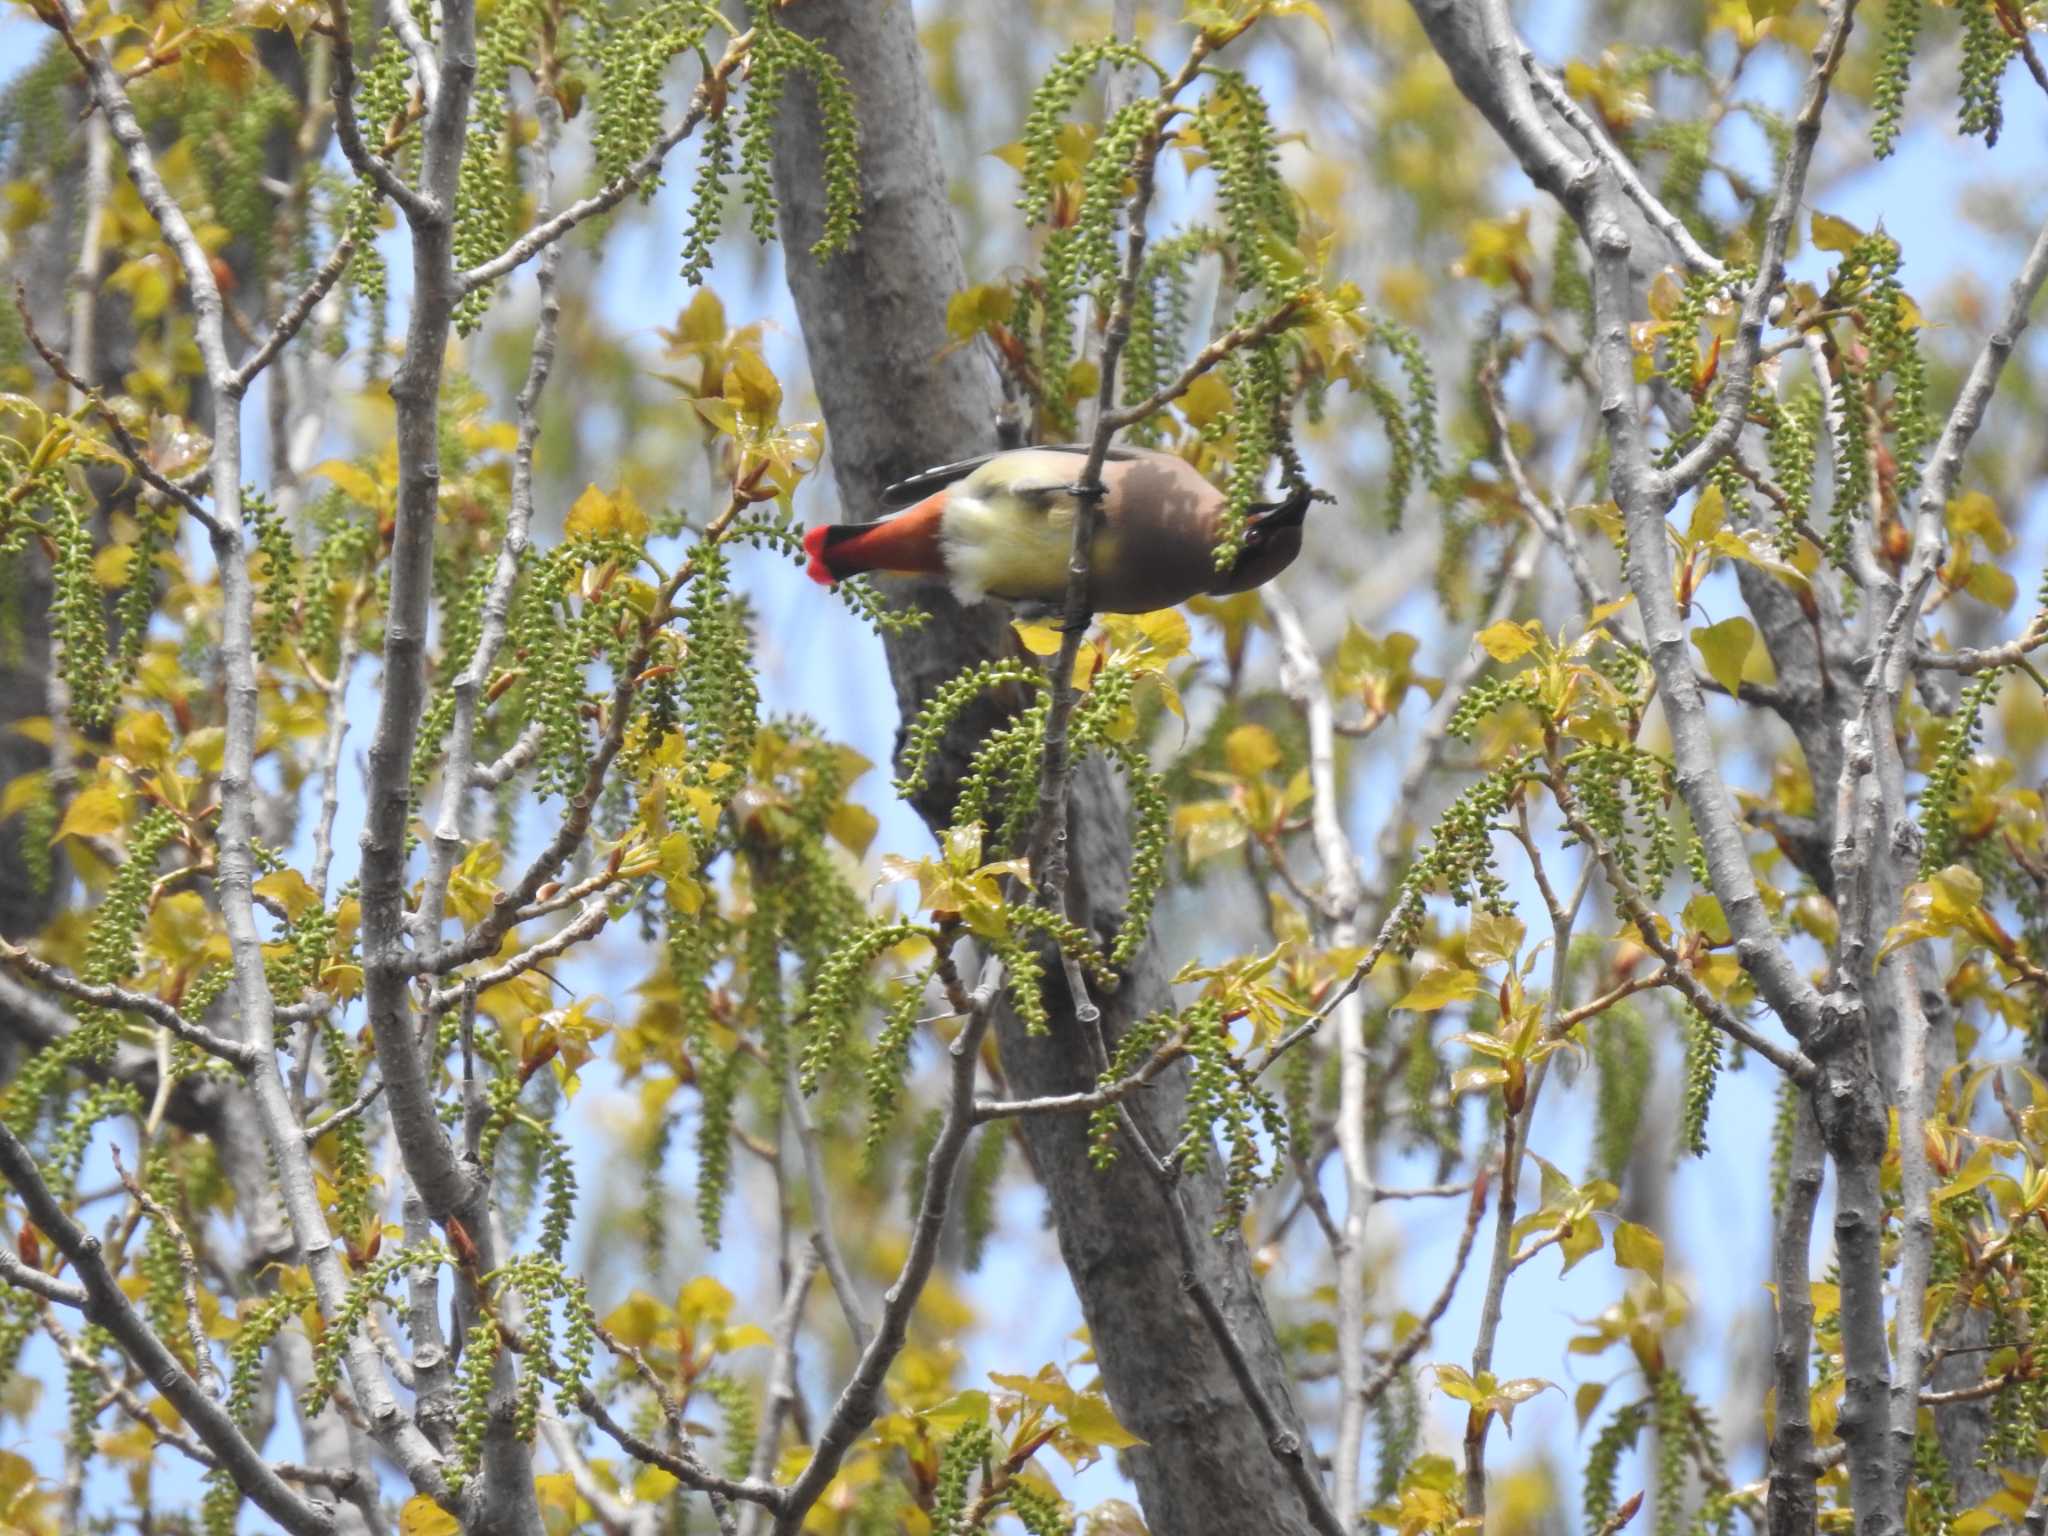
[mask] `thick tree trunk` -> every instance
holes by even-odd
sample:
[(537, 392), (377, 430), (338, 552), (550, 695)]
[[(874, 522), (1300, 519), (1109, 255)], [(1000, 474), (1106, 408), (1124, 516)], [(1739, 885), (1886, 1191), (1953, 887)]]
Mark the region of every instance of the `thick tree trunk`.
[[(858, 104), (864, 208), (855, 249), (822, 264), (809, 254), (822, 229), (822, 157), (814, 102), (807, 84), (795, 81), (778, 130), (776, 169), (787, 271), (828, 425), (837, 487), (851, 519), (872, 517), (883, 485), (913, 470), (992, 447), (1000, 394), (981, 356), (948, 344), (945, 301), (966, 282), (936, 147), (931, 102), (912, 16), (904, 0), (849, 6), (812, 1), (786, 12), (786, 23), (821, 42), (844, 66)], [(1130, 1154), (1102, 1174), (1090, 1168), (1082, 1118), (1030, 1117), (1023, 1126), (1056, 1219), (1061, 1249), (1087, 1319), (1109, 1399), (1124, 1424), (1147, 1441), (1129, 1459), (1150, 1526), (1164, 1536), (1288, 1536), (1311, 1529), (1307, 1516), (1183, 1287), (1174, 1231), (1159, 1189)], [(1121, 788), (1102, 761), (1090, 760), (1076, 774), (1072, 826), (1077, 915), (1100, 931), (1120, 917), (1129, 851)], [(890, 669), (906, 716), (946, 678), (1005, 645), (1004, 615), (988, 606), (964, 611), (934, 585), (914, 595), (934, 616), (920, 631), (888, 642)], [(1274, 1334), (1240, 1241), (1204, 1242), (1204, 1270), (1274, 1404), (1301, 1431)], [(1094, 1086), (1071, 1015), (1056, 996), (1053, 1034), (1033, 1041), (1006, 1012), (997, 1023), (1011, 1089), (1026, 1095), (1065, 1093)], [(1171, 1001), (1157, 948), (1149, 945), (1103, 1013), (1112, 1032)], [(945, 770), (918, 809), (935, 828), (944, 826), (957, 775), (992, 712), (955, 735)], [(1186, 1081), (1170, 1073), (1136, 1109), (1164, 1145), (1181, 1120)], [(1206, 1173), (1185, 1182), (1197, 1224), (1206, 1231), (1218, 1208), (1219, 1180)]]

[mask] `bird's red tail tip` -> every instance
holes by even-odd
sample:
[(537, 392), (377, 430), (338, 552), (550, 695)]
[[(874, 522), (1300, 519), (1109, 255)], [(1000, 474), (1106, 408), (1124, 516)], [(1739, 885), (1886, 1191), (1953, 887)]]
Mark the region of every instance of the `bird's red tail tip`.
[(814, 581), (828, 587), (835, 585), (838, 579), (825, 562), (824, 553), (830, 525), (820, 525), (809, 529), (803, 539), (803, 546), (809, 558), (805, 573)]

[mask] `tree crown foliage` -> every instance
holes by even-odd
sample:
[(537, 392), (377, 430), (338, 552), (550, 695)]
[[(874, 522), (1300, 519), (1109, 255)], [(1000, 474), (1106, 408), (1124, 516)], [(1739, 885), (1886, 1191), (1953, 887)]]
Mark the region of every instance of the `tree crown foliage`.
[[(795, 561), (840, 422), (820, 358), (817, 413), (763, 322), (738, 317), (750, 253), (816, 209), (785, 263), (845, 272), (907, 163), (850, 35), (908, 23), (766, 4), (125, 5), (36, 0), (49, 45), (0, 100), (6, 231), (25, 283), (0, 328), (0, 518), (11, 733), (33, 751), (0, 794), (29, 920), (1, 938), (4, 1412), (46, 1423), (41, 1378), (62, 1379), (62, 1454), (0, 1457), (0, 1519), (18, 1528), (613, 1531), (1032, 1532), (1161, 1530), (1197, 1415), (1247, 1425), (1253, 1506), (1279, 1530), (1583, 1529), (1985, 1531), (2041, 1517), (2048, 1414), (2048, 840), (2039, 785), (2048, 577), (2036, 577), (2039, 466), (1992, 396), (2039, 397), (2022, 331), (2048, 270), (2048, 235), (1989, 300), (1915, 292), (1905, 237), (1826, 212), (1823, 172), (1898, 153), (1930, 113), (1996, 145), (2010, 89), (2043, 88), (2036, 4), (1732, 0), (1549, 66), (1500, 5), (1234, 0), (1109, 35), (1093, 15), (985, 101), (968, 99), (957, 17), (925, 31), (939, 110), (1004, 142), (961, 209), (970, 279), (918, 299), (1004, 402), (990, 436), (1088, 443), (1078, 538), (1112, 436), (1181, 454), (1228, 493), (1220, 568), (1272, 479), (1307, 494), (1325, 559), (1268, 590), (1095, 620), (1077, 578), (1059, 624), (1023, 620), (906, 705), (890, 783), (770, 679), (768, 559)], [(998, 1191), (1030, 1173), (1075, 1253), (1111, 1176), (1153, 1201), (1121, 1218), (1227, 1404), (1179, 1402), (1097, 1337), (1080, 1365), (1010, 1359), (977, 1381), (960, 1341), (994, 1332), (961, 1291), (1000, 1232)], [(690, 142), (676, 312), (650, 368), (584, 295)], [(1725, 1275), (1691, 1213), (1660, 1209), (1671, 1162), (1714, 1155), (1757, 1189), (1770, 1273)], [(1604, 1253), (1606, 1302), (1529, 1376), (1494, 1358), (1551, 1249), (1563, 1274)], [(1699, 1288), (1769, 1282), (1776, 1345), (1729, 1391), (1692, 1323)], [(851, 580), (830, 598), (902, 658), (953, 623), (937, 593)], [(1769, 1169), (1719, 1144), (1713, 1113), (1730, 1080), (1769, 1085)], [(1348, 90), (1373, 71), (1368, 144), (1290, 130), (1303, 97)], [(1504, 1451), (1553, 1386), (1569, 1391), (1579, 1442)], [(1379, 1207), (1444, 1210), (1449, 1240), (1404, 1265)], [(1071, 1475), (1112, 1454), (1133, 1472), (1143, 1513)], [(882, 846), (881, 794), (917, 805), (932, 839)], [(1044, 1049), (1080, 1063), (1080, 1091), (1038, 1091)], [(1063, 1173), (1036, 1126), (1084, 1138), (1086, 1167)], [(579, 1190), (589, 1138), (631, 1178)], [(609, 463), (578, 438), (601, 415), (632, 449)], [(150, 1470), (167, 1450), (200, 1470), (190, 1499)], [(279, 1385), (305, 1459), (278, 1459)], [(1386, 574), (1332, 597), (1359, 549)], [(1812, 1232), (1825, 1186), (1834, 1228), (1817, 1271)], [(1357, 227), (1366, 182), (1391, 240)], [(1500, 205), (1498, 150), (1527, 175)]]

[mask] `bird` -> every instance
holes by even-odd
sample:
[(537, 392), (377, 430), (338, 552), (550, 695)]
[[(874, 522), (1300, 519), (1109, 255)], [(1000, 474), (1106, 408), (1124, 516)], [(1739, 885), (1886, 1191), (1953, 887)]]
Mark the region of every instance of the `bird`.
[[(995, 596), (1034, 611), (1055, 611), (1064, 600), (1086, 445), (1054, 445), (1009, 450), (938, 466), (892, 485), (883, 492), (883, 508), (896, 514), (868, 524), (815, 526), (803, 538), (810, 578), (828, 587), (861, 572), (942, 575), (962, 605)], [(1100, 520), (1090, 557), (1088, 604), (1095, 612), (1137, 614), (1173, 607), (1197, 595), (1224, 595), (1255, 589), (1284, 570), (1300, 552), (1310, 492), (1303, 488), (1280, 503), (1255, 505), (1247, 518), (1241, 550), (1227, 567), (1219, 571), (1213, 557), (1227, 498), (1184, 458), (1161, 451), (1114, 447), (1103, 461)]]

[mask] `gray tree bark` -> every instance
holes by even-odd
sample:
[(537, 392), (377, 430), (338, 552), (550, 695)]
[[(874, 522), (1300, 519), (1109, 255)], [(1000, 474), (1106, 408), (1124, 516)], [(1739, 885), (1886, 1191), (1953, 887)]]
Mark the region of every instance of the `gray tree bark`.
[[(948, 347), (945, 300), (967, 284), (937, 151), (932, 104), (910, 8), (904, 0), (849, 6), (813, 2), (787, 11), (785, 23), (819, 42), (842, 63), (856, 98), (861, 136), (862, 226), (852, 251), (821, 264), (809, 252), (823, 228), (821, 137), (809, 84), (796, 80), (778, 127), (776, 173), (785, 261), (831, 443), (836, 487), (850, 520), (872, 517), (883, 485), (917, 469), (992, 448), (1000, 397), (996, 381), (976, 351)], [(1062, 1254), (1083, 1308), (1109, 1400), (1123, 1423), (1147, 1442), (1128, 1457), (1149, 1524), (1164, 1536), (1289, 1536), (1312, 1529), (1307, 1515), (1186, 1292), (1171, 1219), (1157, 1184), (1129, 1152), (1103, 1174), (1089, 1166), (1085, 1120), (1034, 1115), (1023, 1129), (1056, 1222)], [(938, 584), (921, 584), (910, 597), (932, 615), (919, 631), (886, 642), (891, 675), (906, 717), (946, 678), (1009, 645), (1003, 613), (989, 605), (963, 611)], [(1075, 772), (1072, 824), (1075, 916), (1099, 932), (1121, 915), (1129, 850), (1122, 789), (1102, 760), (1090, 759)], [(1203, 1273), (1289, 1428), (1302, 1431), (1271, 1324), (1239, 1239), (1204, 1242)], [(1012, 1090), (1030, 1096), (1092, 1089), (1086, 1051), (1053, 967), (1047, 977), (1053, 1032), (1033, 1040), (1006, 1009), (997, 1016), (998, 1039)], [(1115, 996), (1099, 1000), (1112, 1038), (1146, 1012), (1172, 1006), (1162, 956), (1148, 944)], [(946, 826), (960, 771), (1002, 706), (994, 703), (957, 730), (919, 811), (935, 829)], [(1133, 1110), (1158, 1144), (1168, 1144), (1184, 1113), (1185, 1075), (1168, 1073)], [(1208, 1170), (1183, 1182), (1197, 1224), (1206, 1231), (1219, 1207), (1220, 1181)]]

